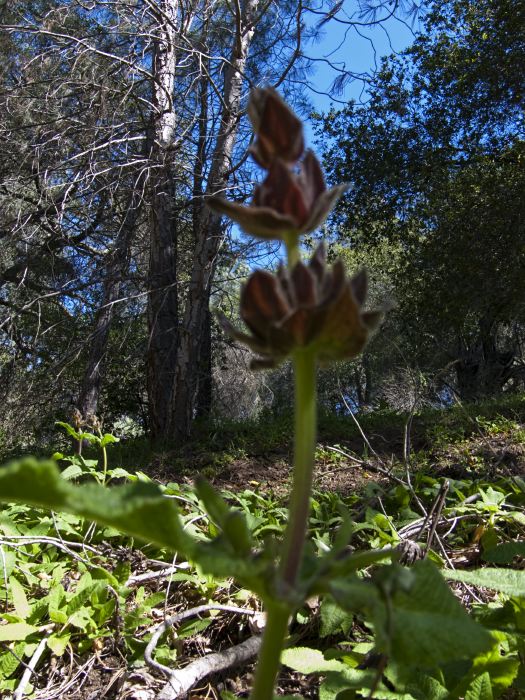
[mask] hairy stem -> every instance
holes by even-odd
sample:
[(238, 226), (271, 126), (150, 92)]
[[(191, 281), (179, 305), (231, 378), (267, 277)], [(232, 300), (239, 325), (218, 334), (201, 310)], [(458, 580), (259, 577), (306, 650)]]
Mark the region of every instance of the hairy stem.
[(251, 700), (273, 700), (274, 687), (280, 664), (280, 658), (288, 627), (288, 619), (294, 608), (293, 595), (301, 565), (307, 532), (316, 438), (316, 358), (314, 350), (297, 350), (294, 356), (295, 399), (294, 457), (293, 485), (289, 508), (289, 515), (280, 564), (278, 583), (278, 594), (285, 594), (282, 602), (270, 602), (267, 607), (267, 620), (255, 678)]
[(105, 446), (102, 447), (103, 467), (103, 484), (106, 485), (107, 475), (108, 462), (107, 455), (107, 451)]
[(289, 508), (288, 524), (285, 536), (281, 565), (281, 577), (287, 588), (292, 589), (295, 585), (302, 558), (307, 531), (316, 441), (316, 362), (315, 353), (311, 350), (296, 351), (294, 356), (295, 402), (294, 453), (293, 486)]
[(290, 234), (284, 237), (287, 254), (288, 263), (288, 267), (291, 268), (300, 261), (300, 251), (297, 236), (296, 234)]
[(266, 612), (267, 616), (261, 648), (259, 654), (253, 688), (250, 700), (272, 700), (274, 696), (274, 690), (275, 682), (280, 665), (280, 658), (288, 627), (288, 621), (291, 610), (288, 604), (272, 602), (267, 605)]

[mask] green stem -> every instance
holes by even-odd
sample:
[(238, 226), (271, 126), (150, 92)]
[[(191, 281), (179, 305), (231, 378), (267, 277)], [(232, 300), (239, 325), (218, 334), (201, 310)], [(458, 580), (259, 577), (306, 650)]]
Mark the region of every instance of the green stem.
[(291, 611), (289, 605), (272, 602), (268, 604), (266, 611), (266, 623), (261, 647), (259, 654), (253, 689), (249, 700), (272, 700), (274, 696), (274, 690), (275, 682), (280, 665), (280, 658), (288, 627), (288, 620)]
[(300, 252), (297, 235), (295, 234), (291, 234), (287, 236), (284, 236), (284, 240), (287, 252), (288, 267), (291, 268), (300, 261)]
[[(277, 595), (284, 595), (281, 601), (272, 601), (267, 604), (266, 624), (255, 677), (251, 700), (272, 700), (276, 678), (280, 667), (280, 659), (288, 628), (288, 620), (294, 609), (293, 595), (302, 561), (305, 541), (307, 533), (316, 439), (316, 353), (309, 349), (301, 349), (296, 351), (293, 358), (295, 387), (294, 463), (293, 472), (293, 484), (289, 507), (288, 522), (285, 534), (277, 584)], [(288, 258), (288, 265), (291, 269), (301, 259), (297, 236), (293, 235), (285, 238)]]
[(283, 545), (278, 582), (283, 589), (277, 593), (284, 593), (285, 600), (279, 603), (271, 602), (267, 607), (266, 625), (259, 657), (251, 700), (272, 700), (275, 682), (280, 664), (280, 658), (288, 626), (288, 619), (294, 607), (289, 598), (295, 587), (302, 560), (305, 541), (307, 532), (316, 438), (316, 355), (312, 350), (299, 350), (294, 355), (295, 398), (295, 421), (293, 487), (290, 501), (288, 522)]
[(102, 447), (103, 463), (103, 484), (106, 485), (107, 473), (108, 464), (107, 455), (107, 451), (105, 446)]
[(285, 535), (281, 564), (281, 578), (289, 590), (294, 588), (300, 567), (307, 532), (316, 442), (316, 357), (314, 351), (308, 349), (295, 352), (294, 358), (295, 402), (294, 451), (293, 486), (289, 508), (288, 524)]

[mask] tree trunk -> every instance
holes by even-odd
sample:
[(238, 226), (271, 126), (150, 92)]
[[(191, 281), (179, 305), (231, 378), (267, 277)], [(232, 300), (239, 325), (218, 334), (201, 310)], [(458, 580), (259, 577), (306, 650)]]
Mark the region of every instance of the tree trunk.
[[(186, 439), (189, 435), (192, 421), (195, 415), (198, 384), (198, 374), (203, 346), (203, 333), (206, 315), (209, 311), (210, 293), (218, 253), (223, 240), (223, 231), (220, 217), (202, 207), (199, 224), (195, 228), (197, 234), (194, 261), (179, 342), (175, 371), (171, 418), (169, 434), (172, 439)], [(243, 85), (243, 75), (254, 31), (254, 20), (259, 0), (246, 0), (237, 18), (237, 34), (229, 65), (225, 74), (223, 106), (219, 130), (207, 183), (206, 194), (210, 195), (224, 189), (230, 167), (238, 127)]]
[(171, 401), (171, 391), (177, 348), (178, 322), (177, 255), (177, 227), (173, 165), (171, 161), (176, 118), (173, 102), (176, 64), (176, 44), (178, 21), (178, 0), (165, 0), (160, 3), (158, 36), (154, 44), (153, 69), (153, 140), (151, 150), (151, 203), (150, 248), (148, 291), (148, 370), (147, 374), (150, 429), (153, 440), (166, 439)]
[[(194, 244), (196, 247), (201, 236), (204, 208), (203, 197), (204, 169), (208, 131), (208, 96), (209, 82), (207, 73), (209, 69), (209, 61), (206, 61), (206, 71), (201, 78), (199, 92), (200, 112), (199, 116), (198, 147), (193, 176), (193, 203), (192, 216)], [(196, 416), (202, 418), (210, 415), (212, 400), (212, 371), (211, 314), (208, 300), (208, 305), (203, 315), (203, 326), (201, 330), (200, 359), (198, 368)], [(205, 56), (206, 48), (203, 42), (199, 48)]]
[(114, 248), (107, 263), (101, 305), (97, 313), (81, 390), (77, 402), (77, 407), (83, 416), (90, 414), (96, 415), (100, 396), (104, 372), (104, 366), (115, 303), (119, 297), (122, 281), (128, 269), (131, 244), (142, 204), (142, 190), (144, 183), (145, 176), (142, 171), (135, 181), (116, 240)]
[(196, 414), (196, 405), (200, 365), (205, 344), (205, 321), (209, 311), (211, 284), (214, 273), (219, 244), (222, 239), (222, 228), (220, 218), (211, 214), (209, 225), (206, 229), (206, 245), (201, 241), (196, 252), (192, 276), (186, 304), (186, 312), (180, 335), (176, 364), (170, 432), (170, 439), (179, 440), (189, 437), (191, 424)]
[(211, 335), (212, 317), (211, 311), (208, 304), (208, 308), (203, 316), (202, 343), (198, 373), (198, 390), (197, 397), (196, 416), (200, 418), (204, 418), (209, 416), (212, 408), (213, 390), (212, 363), (212, 339)]
[(497, 324), (487, 317), (482, 317), (478, 323), (479, 332), (475, 342), (469, 346), (462, 340), (459, 346), (458, 359), (455, 365), (459, 396), (464, 400), (471, 401), (494, 397), (501, 393), (505, 385), (513, 375), (514, 350), (499, 350), (497, 342)]

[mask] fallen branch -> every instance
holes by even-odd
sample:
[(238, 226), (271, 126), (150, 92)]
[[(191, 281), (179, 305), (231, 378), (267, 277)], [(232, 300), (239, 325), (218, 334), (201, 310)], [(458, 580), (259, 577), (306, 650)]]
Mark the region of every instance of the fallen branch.
[(238, 645), (222, 652), (210, 654), (194, 661), (182, 669), (173, 669), (158, 662), (153, 658), (153, 654), (160, 638), (170, 628), (184, 620), (212, 610), (216, 610), (252, 616), (256, 614), (256, 611), (234, 606), (213, 604), (198, 606), (182, 612), (164, 620), (154, 632), (144, 652), (145, 661), (152, 668), (165, 674), (169, 677), (168, 683), (158, 695), (157, 700), (171, 700), (185, 694), (201, 679), (206, 676), (245, 661), (255, 655), (259, 649), (261, 638), (257, 636), (253, 637)]
[(47, 640), (54, 628), (54, 625), (50, 625), (45, 631), (45, 634), (39, 643), (25, 669), (19, 684), (13, 695), (13, 700), (21, 700), (25, 694), (25, 690), (36, 667), (40, 659), (46, 648)]
[[(392, 473), (391, 471), (384, 467), (359, 459), (339, 448), (332, 446), (327, 446), (326, 449), (337, 453), (352, 461), (357, 466), (365, 470), (375, 472), (385, 476), (394, 482), (407, 488), (409, 487), (406, 482)], [(351, 468), (352, 467), (341, 467), (321, 475), (325, 476), (336, 471), (338, 471)]]
[(187, 567), (180, 565), (176, 565), (172, 566), (167, 566), (159, 571), (152, 572), (150, 571), (142, 574), (130, 576), (124, 585), (127, 587), (131, 587), (141, 585), (146, 582), (162, 578), (168, 577), (182, 569), (186, 569)]
[(243, 642), (221, 652), (209, 654), (194, 661), (185, 668), (171, 672), (169, 681), (158, 694), (156, 700), (175, 700), (184, 695), (200, 680), (209, 675), (246, 662), (257, 654), (261, 646), (262, 636), (252, 636)]

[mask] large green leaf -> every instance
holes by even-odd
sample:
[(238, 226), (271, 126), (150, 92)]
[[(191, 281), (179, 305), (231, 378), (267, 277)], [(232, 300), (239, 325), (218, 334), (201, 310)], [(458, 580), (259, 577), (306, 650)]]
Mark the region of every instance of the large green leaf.
[[(362, 671), (355, 669), (347, 668), (344, 673), (328, 672), (325, 679), (321, 684), (319, 690), (319, 700), (335, 700), (339, 698), (357, 697), (352, 692), (351, 696), (344, 691), (359, 691), (358, 697), (369, 697), (369, 692), (376, 682), (376, 671)], [(402, 691), (398, 692), (385, 688), (382, 683), (374, 691), (374, 700), (418, 700), (417, 696)], [(435, 700), (435, 698), (426, 696), (424, 700)]]
[(465, 696), (465, 700), (493, 700), (493, 696), (490, 677), (489, 673), (484, 673), (475, 679), (470, 685)]
[(353, 614), (343, 609), (330, 597), (325, 597), (321, 604), (320, 615), (321, 619), (320, 636), (325, 637), (332, 635), (341, 633), (347, 635), (353, 623)]
[(10, 645), (5, 653), (0, 653), (0, 679), (8, 678), (18, 667), (20, 665), (24, 650), (26, 646), (24, 642), (19, 642), (18, 644)]
[(63, 480), (56, 464), (51, 461), (38, 461), (31, 457), (0, 468), (0, 500), (9, 502), (16, 501), (61, 511), (66, 511), (115, 528), (149, 542), (188, 554), (192, 553), (192, 540), (184, 532), (173, 500), (165, 498), (155, 484), (139, 482), (113, 488), (106, 488), (97, 484), (75, 486)]
[(56, 633), (51, 635), (47, 640), (47, 645), (52, 652), (57, 656), (62, 656), (66, 649), (72, 634), (68, 633)]
[(379, 571), (375, 581), (366, 582), (355, 577), (347, 581), (337, 580), (332, 583), (332, 594), (339, 604), (347, 610), (360, 611), (371, 617), (376, 633), (376, 643), (378, 650), (386, 653), (398, 663), (413, 666), (433, 667), (450, 660), (465, 658), (470, 659), (491, 647), (493, 643), (491, 635), (470, 617), (450, 590), (437, 568), (430, 562), (426, 560), (417, 563), (410, 569), (404, 569), (398, 566), (386, 567)]
[[(111, 527), (140, 539), (180, 553), (200, 565), (204, 572), (220, 577), (235, 575), (239, 581), (256, 592), (264, 594), (264, 586), (272, 584), (266, 570), (272, 564), (263, 557), (252, 557), (232, 551), (231, 543), (222, 534), (212, 541), (198, 541), (189, 535), (183, 528), (174, 499), (165, 498), (158, 486), (151, 482), (138, 481), (134, 483), (109, 488), (98, 484), (74, 485), (63, 479), (55, 462), (26, 458), (0, 468), (0, 501), (15, 501), (60, 511), (65, 511)], [(240, 524), (231, 520), (232, 527)]]
[(519, 541), (515, 542), (509, 542), (501, 544), (487, 551), (483, 555), (483, 559), (488, 562), (500, 564), (511, 564), (515, 556), (525, 556), (525, 541)]
[(525, 571), (517, 570), (494, 568), (485, 568), (472, 571), (445, 571), (444, 574), (448, 579), (459, 581), (472, 585), (491, 589), (512, 596), (525, 597)]
[(18, 622), (14, 623), (0, 624), (0, 642), (22, 641), (32, 634), (38, 631), (38, 627), (22, 622)]
[[(362, 670), (351, 668), (344, 663), (335, 659), (326, 659), (320, 650), (306, 647), (297, 647), (284, 650), (281, 657), (282, 663), (300, 673), (307, 674), (318, 674), (327, 675), (320, 688), (319, 696), (321, 700), (334, 700), (340, 692), (350, 689), (368, 690), (373, 686), (376, 675), (375, 670)], [(405, 700), (412, 700), (411, 696), (406, 696)], [(373, 697), (382, 697), (380, 694)]]
[(284, 650), (281, 657), (282, 663), (296, 671), (304, 674), (317, 673), (325, 673), (329, 671), (345, 671), (348, 667), (343, 663), (335, 659), (327, 660), (321, 651), (316, 649), (305, 647), (297, 647)]
[(22, 620), (26, 620), (29, 616), (31, 611), (31, 606), (28, 601), (23, 586), (15, 577), (11, 576), (9, 579), (9, 584), (14, 607), (16, 613)]
[(418, 700), (448, 700), (449, 696), (449, 691), (435, 679), (431, 677), (419, 674), (413, 684), (409, 683), (407, 690)]

